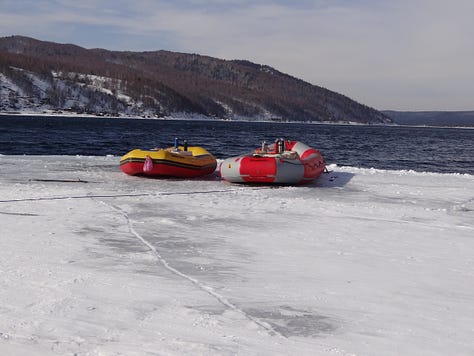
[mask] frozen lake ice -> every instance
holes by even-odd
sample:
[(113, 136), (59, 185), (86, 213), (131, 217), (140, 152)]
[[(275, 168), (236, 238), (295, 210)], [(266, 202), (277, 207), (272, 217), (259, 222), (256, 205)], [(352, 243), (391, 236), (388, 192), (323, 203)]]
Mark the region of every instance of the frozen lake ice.
[(474, 179), (472, 175), (424, 173), (331, 166), (331, 171), (309, 186), (292, 187), (241, 186), (220, 181), (217, 175), (195, 180), (150, 179), (126, 176), (119, 170), (118, 157), (50, 156), (0, 156), (0, 313), (0, 354), (7, 355), (298, 355), (467, 355), (474, 354)]

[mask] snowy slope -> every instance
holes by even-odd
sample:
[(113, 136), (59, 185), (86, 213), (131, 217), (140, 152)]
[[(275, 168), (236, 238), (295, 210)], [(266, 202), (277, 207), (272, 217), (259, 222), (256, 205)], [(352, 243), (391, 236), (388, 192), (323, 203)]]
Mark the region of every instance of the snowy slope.
[[(0, 72), (0, 112), (7, 113), (16, 112), (24, 114), (30, 114), (53, 113), (60, 114), (64, 112), (82, 114), (96, 114), (116, 112), (118, 117), (118, 110), (124, 116), (132, 116), (138, 113), (137, 109), (141, 103), (136, 103), (129, 97), (120, 91), (115, 89), (116, 81), (110, 78), (93, 75), (87, 75), (76, 73), (66, 73), (52, 72), (51, 76), (42, 77), (35, 73), (14, 67), (10, 72), (16, 75), (15, 80)], [(146, 114), (147, 110), (142, 110), (141, 114)]]
[(310, 187), (255, 187), (232, 185), (213, 177), (197, 180), (155, 180), (126, 176), (118, 169), (118, 157), (0, 156), (0, 301), (0, 354), (5, 355), (298, 355), (469, 355), (474, 353), (474, 239), (474, 180), (473, 176), (373, 170), (332, 166), (333, 172), (322, 177)]
[(35, 99), (26, 95), (21, 88), (8, 78), (2, 73), (0, 73), (0, 111), (21, 111), (25, 112), (30, 111), (35, 111), (35, 103)]

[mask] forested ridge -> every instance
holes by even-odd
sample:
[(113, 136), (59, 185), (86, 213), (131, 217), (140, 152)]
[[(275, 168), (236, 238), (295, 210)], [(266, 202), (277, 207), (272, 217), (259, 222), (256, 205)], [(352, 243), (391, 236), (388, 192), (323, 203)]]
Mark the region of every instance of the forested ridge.
[(391, 121), (386, 115), (372, 108), (356, 102), (345, 96), (285, 74), (269, 66), (257, 64), (244, 60), (224, 60), (197, 54), (180, 53), (161, 50), (146, 52), (112, 51), (101, 49), (86, 49), (75, 45), (41, 41), (23, 36), (0, 37), (0, 112), (24, 110), (65, 110), (81, 113), (96, 113), (112, 115), (163, 117), (186, 113), (205, 117), (225, 119), (262, 119), (280, 121), (304, 121), (386, 123)]

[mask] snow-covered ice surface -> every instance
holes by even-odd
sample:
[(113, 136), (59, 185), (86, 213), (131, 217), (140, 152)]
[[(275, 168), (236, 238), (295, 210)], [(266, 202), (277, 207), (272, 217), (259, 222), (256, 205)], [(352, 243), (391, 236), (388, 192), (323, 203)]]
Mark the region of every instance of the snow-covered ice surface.
[(119, 170), (117, 157), (35, 156), (0, 156), (0, 355), (474, 355), (474, 177), (470, 175), (433, 174), (404, 171), (386, 171), (334, 166), (313, 185), (301, 187), (264, 187), (231, 185), (213, 177), (195, 180), (158, 180), (126, 176)]

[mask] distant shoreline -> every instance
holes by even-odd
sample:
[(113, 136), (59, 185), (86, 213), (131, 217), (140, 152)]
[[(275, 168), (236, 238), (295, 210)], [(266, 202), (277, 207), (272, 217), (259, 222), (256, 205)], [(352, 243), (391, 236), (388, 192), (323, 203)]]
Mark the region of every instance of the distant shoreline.
[[(463, 112), (459, 111), (453, 112), (444, 112), (442, 113), (463, 113), (472, 114), (472, 119), (468, 117), (469, 123), (458, 124), (454, 121), (447, 124), (438, 124), (431, 122), (424, 123), (413, 119), (411, 123), (408, 118), (401, 118), (393, 119), (395, 123), (389, 124), (367, 124), (356, 122), (310, 121), (294, 121), (253, 119), (235, 119), (229, 120), (210, 117), (205, 117), (201, 115), (192, 115), (188, 114), (161, 117), (129, 116), (102, 115), (82, 113), (66, 112), (58, 113), (60, 112), (23, 112), (15, 111), (13, 112), (0, 112), (0, 117), (10, 116), (37, 117), (53, 117), (76, 118), (93, 118), (116, 119), (145, 120), (176, 121), (207, 121), (230, 122), (257, 122), (279, 124), (290, 124), (329, 125), (368, 126), (383, 126), (394, 127), (398, 126), (402, 127), (435, 128), (468, 129), (474, 129), (474, 111), (469, 111)], [(393, 113), (410, 116), (420, 114), (427, 114), (438, 115), (442, 112), (430, 112), (425, 111), (419, 112), (401, 112), (389, 111)]]
[(387, 110), (382, 112), (393, 120), (393, 122), (400, 125), (419, 126), (448, 127), (474, 127), (474, 111), (401, 111)]
[(0, 112), (0, 116), (21, 116), (30, 117), (34, 116), (43, 117), (87, 118), (127, 119), (136, 120), (164, 120), (203, 121), (232, 122), (261, 122), (279, 124), (287, 124), (296, 123), (300, 124), (343, 125), (372, 126), (395, 126), (392, 124), (382, 124), (378, 123), (367, 124), (358, 122), (340, 121), (306, 121), (259, 119), (245, 119), (241, 118), (237, 119), (223, 119), (199, 115), (187, 114), (185, 113), (181, 116), (178, 112), (176, 115), (160, 117), (144, 116), (133, 116), (127, 115), (121, 116), (111, 115), (85, 114), (70, 112), (65, 112), (61, 113), (57, 112), (38, 113), (34, 112)]

